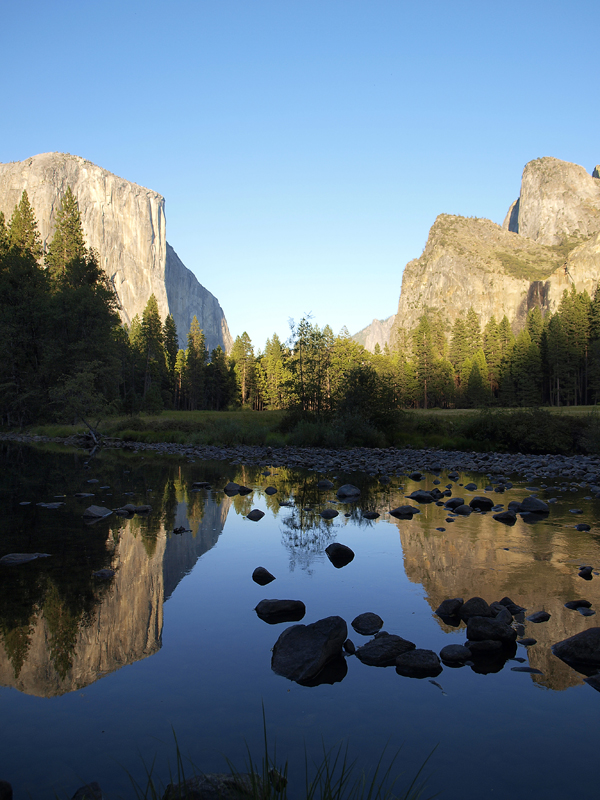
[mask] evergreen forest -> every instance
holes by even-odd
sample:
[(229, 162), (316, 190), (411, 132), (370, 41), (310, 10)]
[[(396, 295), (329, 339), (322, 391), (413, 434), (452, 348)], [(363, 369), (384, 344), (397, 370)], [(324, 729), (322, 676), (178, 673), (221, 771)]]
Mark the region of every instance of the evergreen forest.
[(399, 409), (565, 406), (596, 404), (600, 398), (600, 289), (592, 297), (574, 287), (565, 292), (556, 313), (543, 316), (539, 308), (530, 310), (524, 328), (515, 335), (507, 318), (490, 320), (483, 328), (474, 309), (470, 308), (450, 327), (434, 312), (424, 313), (414, 331), (397, 329), (391, 346), (370, 354), (343, 329), (338, 335), (306, 318), (290, 325), (290, 338), (283, 343), (275, 333), (257, 353), (247, 332), (237, 337), (229, 355), (219, 347), (209, 353), (197, 318), (193, 321), (183, 350), (172, 316), (161, 320), (155, 296), (151, 296), (140, 319), (137, 315), (128, 327), (120, 322), (118, 299), (94, 252), (86, 247), (76, 198), (67, 188), (57, 214), (55, 234), (44, 252), (26, 191), (7, 222), (0, 212), (0, 415), (2, 425), (12, 427), (53, 420), (86, 422), (112, 414), (158, 413), (162, 410), (221, 410), (239, 406), (257, 411), (283, 409), (293, 418), (336, 419), (384, 430)]

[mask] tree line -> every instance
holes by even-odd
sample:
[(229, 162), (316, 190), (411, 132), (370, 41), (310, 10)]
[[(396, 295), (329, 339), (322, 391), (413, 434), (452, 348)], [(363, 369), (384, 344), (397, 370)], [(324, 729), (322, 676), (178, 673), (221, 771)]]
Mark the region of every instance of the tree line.
[(210, 352), (195, 316), (182, 349), (172, 315), (161, 321), (156, 298), (151, 296), (142, 314), (128, 326), (121, 323), (116, 295), (93, 250), (86, 248), (77, 201), (68, 187), (57, 212), (56, 231), (44, 253), (33, 212), (25, 191), (8, 224), (0, 212), (0, 418), (8, 426), (58, 418), (70, 420), (115, 412), (134, 414), (142, 411), (224, 409), (238, 404), (255, 410), (286, 409), (305, 417), (361, 419), (380, 428), (388, 424), (396, 408), (570, 405), (596, 403), (600, 398), (600, 289), (590, 298), (587, 292), (565, 291), (556, 313), (543, 316), (537, 306), (528, 313), (524, 329), (515, 335), (506, 316), (498, 323), (493, 316), (483, 328), (472, 307), (450, 327), (436, 311), (426, 311), (413, 331), (396, 330), (392, 344), (369, 354), (344, 328), (338, 335), (306, 318), (291, 324), (290, 336), (284, 343), (275, 333), (257, 353), (247, 332), (237, 337), (229, 355), (219, 347)]

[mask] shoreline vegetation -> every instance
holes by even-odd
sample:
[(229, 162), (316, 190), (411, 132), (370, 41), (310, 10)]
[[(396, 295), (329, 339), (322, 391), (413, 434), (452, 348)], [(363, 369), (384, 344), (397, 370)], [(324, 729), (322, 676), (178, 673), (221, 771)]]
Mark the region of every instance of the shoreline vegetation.
[[(600, 414), (596, 406), (568, 408), (484, 409), (441, 409), (398, 411), (383, 429), (369, 424), (356, 414), (318, 418), (281, 411), (174, 411), (145, 415), (109, 417), (93, 426), (54, 424), (34, 425), (20, 429), (0, 427), (0, 438), (27, 441), (46, 441), (92, 447), (98, 443), (109, 448), (134, 449), (158, 449), (174, 453), (195, 450), (195, 457), (237, 459), (241, 447), (245, 452), (244, 457), (254, 461), (249, 449), (268, 449), (282, 465), (290, 449), (318, 449), (339, 452), (355, 449), (378, 450), (401, 449), (536, 455), (594, 455), (600, 453)], [(223, 456), (213, 454), (215, 448), (223, 450)], [(208, 449), (210, 453), (202, 457), (201, 449)], [(305, 458), (312, 463), (316, 459), (309, 455)]]

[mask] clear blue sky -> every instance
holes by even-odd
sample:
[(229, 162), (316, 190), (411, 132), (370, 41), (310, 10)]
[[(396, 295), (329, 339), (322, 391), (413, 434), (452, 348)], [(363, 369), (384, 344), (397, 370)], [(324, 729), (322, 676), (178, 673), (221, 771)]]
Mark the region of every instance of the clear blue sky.
[(486, 217), (501, 224), (509, 204), (518, 196), (522, 168), (530, 159), (548, 155), (583, 165), (589, 172), (600, 160), (599, 47), (600, 1), (495, 2), (371, 0), (205, 0), (169, 2), (8, 0), (3, 4), (0, 34), (3, 79), (0, 132), (0, 162), (20, 160), (41, 152), (60, 151), (76, 154), (166, 196), (167, 239), (204, 286), (219, 298), (234, 337), (246, 330), (258, 349), (274, 331), (286, 339), (289, 319), (311, 313), (318, 324), (353, 332), (396, 311), (404, 265), (422, 252), (430, 226), (439, 212)]

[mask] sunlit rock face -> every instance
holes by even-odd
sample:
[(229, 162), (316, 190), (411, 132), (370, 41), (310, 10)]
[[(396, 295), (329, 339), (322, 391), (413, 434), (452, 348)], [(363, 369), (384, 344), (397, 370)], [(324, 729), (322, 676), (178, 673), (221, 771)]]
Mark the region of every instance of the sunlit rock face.
[(163, 562), (166, 540), (164, 530), (158, 535), (153, 553), (150, 558), (141, 535), (134, 535), (131, 522), (127, 522), (121, 532), (110, 563), (115, 573), (112, 581), (98, 587), (98, 602), (89, 618), (77, 620), (76, 636), (70, 641), (58, 637), (48, 618), (51, 612), (47, 601), (31, 623), (30, 643), (24, 661), (17, 675), (4, 643), (0, 638), (0, 685), (13, 687), (28, 694), (47, 697), (59, 695), (82, 688), (104, 675), (155, 653), (160, 649), (163, 620), (163, 601), (164, 595)]
[(523, 171), (517, 218), (510, 211), (504, 224), (511, 230), (544, 245), (558, 245), (567, 237), (587, 238), (600, 230), (600, 181), (591, 175), (581, 166), (549, 157), (544, 157), (529, 162)]
[(409, 331), (415, 328), (425, 309), (438, 313), (445, 324), (451, 324), (473, 306), (483, 327), (493, 315), (498, 321), (506, 314), (515, 331), (523, 328), (528, 310), (537, 305), (544, 313), (556, 312), (565, 289), (585, 290), (592, 295), (600, 278), (600, 183), (598, 167), (591, 176), (583, 167), (553, 158), (541, 158), (527, 163), (523, 173), (520, 196), (510, 207), (502, 227), (488, 220), (440, 214), (434, 222), (422, 255), (407, 264), (404, 271), (398, 308), (390, 340), (394, 341), (399, 328)]
[(86, 244), (98, 252), (101, 265), (107, 274), (118, 296), (123, 320), (128, 323), (136, 314), (141, 316), (151, 294), (155, 294), (162, 319), (170, 312), (174, 317), (182, 346), (184, 346), (192, 318), (195, 314), (205, 334), (209, 350), (219, 345), (226, 350), (230, 349), (232, 341), (223, 312), (216, 298), (204, 288), (183, 264), (166, 241), (165, 200), (160, 194), (123, 179), (80, 157), (59, 153), (44, 153), (20, 162), (0, 164), (0, 209), (8, 220), (25, 189), (35, 213), (43, 244), (46, 249), (54, 233), (56, 215), (64, 193), (69, 185), (78, 201)]

